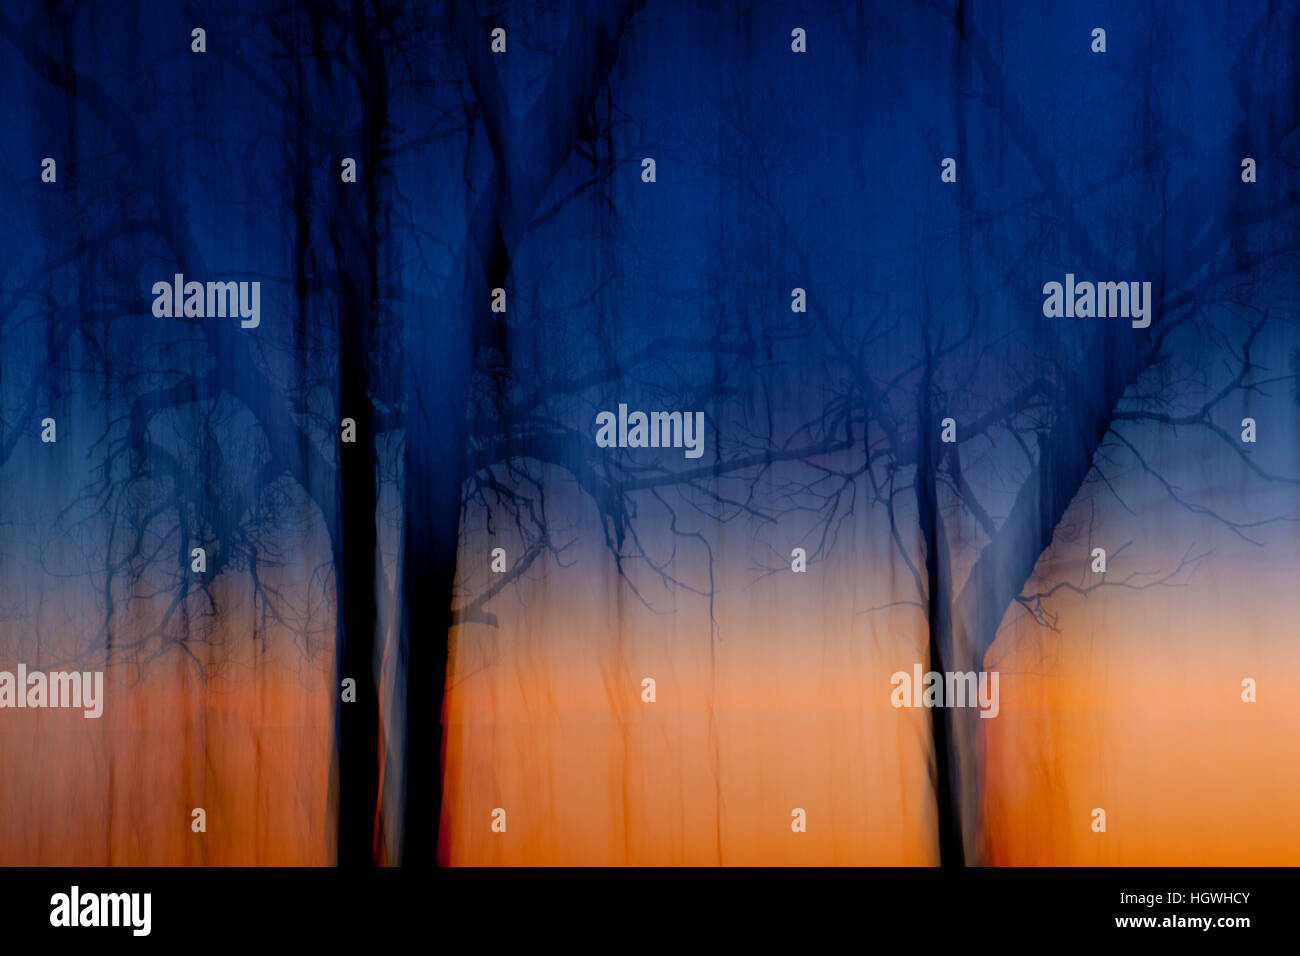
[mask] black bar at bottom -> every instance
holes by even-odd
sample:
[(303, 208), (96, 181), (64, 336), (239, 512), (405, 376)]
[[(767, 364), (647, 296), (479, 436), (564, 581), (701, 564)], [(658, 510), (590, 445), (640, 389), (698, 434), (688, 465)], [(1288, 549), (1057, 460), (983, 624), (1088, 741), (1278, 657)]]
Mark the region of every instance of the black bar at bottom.
[[(785, 939), (801, 951), (869, 947), (883, 938), (999, 944), (1099, 938), (1182, 945), (1194, 938), (1228, 946), (1264, 933), (1294, 932), (1298, 878), (1296, 869), (1167, 868), (1153, 869), (689, 869), (501, 869), (348, 871), (323, 869), (0, 869), (0, 940), (60, 945), (242, 944), (296, 946), (446, 944), (455, 948), (556, 945), (608, 949), (750, 944), (771, 946)], [(143, 894), (149, 895), (146, 925)]]

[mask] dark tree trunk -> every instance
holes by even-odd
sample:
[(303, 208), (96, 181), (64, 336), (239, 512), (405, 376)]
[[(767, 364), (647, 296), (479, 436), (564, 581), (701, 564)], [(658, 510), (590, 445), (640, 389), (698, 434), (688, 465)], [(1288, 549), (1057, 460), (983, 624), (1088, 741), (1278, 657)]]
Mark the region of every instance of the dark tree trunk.
[[(958, 751), (955, 742), (958, 735), (953, 723), (955, 710), (949, 707), (934, 707), (929, 709), (934, 760), (932, 783), (936, 802), (939, 860), (940, 866), (964, 866), (965, 860), (962, 826), (959, 779), (952, 766), (952, 755)], [(932, 625), (929, 642), (929, 668), (941, 672), (948, 668), (944, 661), (936, 629)]]
[(490, 318), (491, 288), (505, 286), (511, 261), (498, 227), (499, 185), (481, 200), (472, 218), (469, 236), (453, 269), (464, 282), (434, 306), (436, 315), (421, 315), (408, 308), (408, 338), (416, 343), (415, 354), (437, 357), (436, 364), (411, 371), (405, 450), (403, 571), (404, 623), (398, 666), (406, 681), (402, 865), (434, 864), (441, 856), (439, 839), (445, 740), (443, 714), (453, 596), (458, 554), (463, 482), (468, 458), (468, 408), (471, 376), (477, 354), (488, 342), (504, 350), (503, 329)]
[(397, 666), (406, 679), (406, 735), (404, 753), (402, 864), (421, 865), (446, 856), (439, 839), (444, 755), (443, 707), (459, 535), (462, 485), (466, 474), (469, 388), (474, 359), (485, 346), (504, 352), (508, 347), (502, 325), (494, 321), (488, 304), (492, 287), (507, 287), (512, 257), (540, 200), (571, 153), (617, 58), (624, 28), (645, 0), (585, 0), (559, 61), (569, 66), (556, 71), (525, 118), (511, 119), (482, 38), (482, 20), (450, 6), (448, 22), (484, 108), (483, 116), (498, 166), (471, 216), (466, 241), (450, 274), (464, 281), (426, 315), (408, 305), (405, 339), (412, 355), (431, 357), (431, 367), (408, 371), (404, 487), (404, 622)]
[(372, 391), (373, 363), (384, 354), (384, 344), (375, 340), (381, 315), (380, 260), (385, 208), (381, 192), (382, 148), (388, 123), (388, 82), (379, 24), (373, 22), (363, 3), (352, 7), (353, 36), (361, 63), (358, 96), (365, 109), (358, 184), (339, 184), (336, 211), (328, 226), (339, 289), (339, 417), (355, 420), (356, 442), (339, 444), (338, 517), (341, 538), (335, 553), (338, 606), (338, 676), (356, 680), (356, 702), (338, 703), (336, 727), (338, 806), (338, 865), (367, 866), (385, 863), (379, 800), (382, 750), (377, 652), (377, 452)]
[[(914, 482), (919, 528), (924, 547), (928, 635), (928, 670), (942, 672), (953, 667), (952, 624), (946, 561), (942, 551), (941, 521), (938, 508), (936, 472), (937, 465), (935, 428), (939, 424), (933, 421), (930, 394), (932, 369), (930, 345), (927, 334), (925, 345), (926, 361), (918, 392), (918, 435), (917, 463)], [(953, 759), (959, 752), (951, 707), (929, 708), (932, 736), (931, 782), (936, 803), (939, 860), (940, 866), (961, 866), (965, 863), (960, 782)]]
[[(444, 752), (443, 704), (448, 660), (447, 644), (457, 559), (464, 452), (463, 442), (455, 443), (455, 425), (449, 420), (437, 428), (422, 429), (420, 435), (407, 434), (407, 457), (405, 563), (403, 586), (406, 622), (399, 671), (407, 676), (407, 731), (403, 764), (406, 780), (403, 815), (402, 864), (427, 866), (438, 859)], [(458, 420), (463, 432), (463, 414)]]
[(341, 443), (338, 506), (340, 538), (335, 560), (338, 607), (338, 677), (356, 681), (356, 702), (338, 702), (336, 726), (338, 805), (338, 865), (343, 866), (367, 866), (381, 859), (377, 812), (379, 788), (379, 704), (375, 671), (375, 595), (376, 511), (377, 499), (372, 416), (365, 369), (368, 310), (353, 301), (345, 301), (340, 319), (339, 404), (342, 416), (355, 419), (357, 443)]

